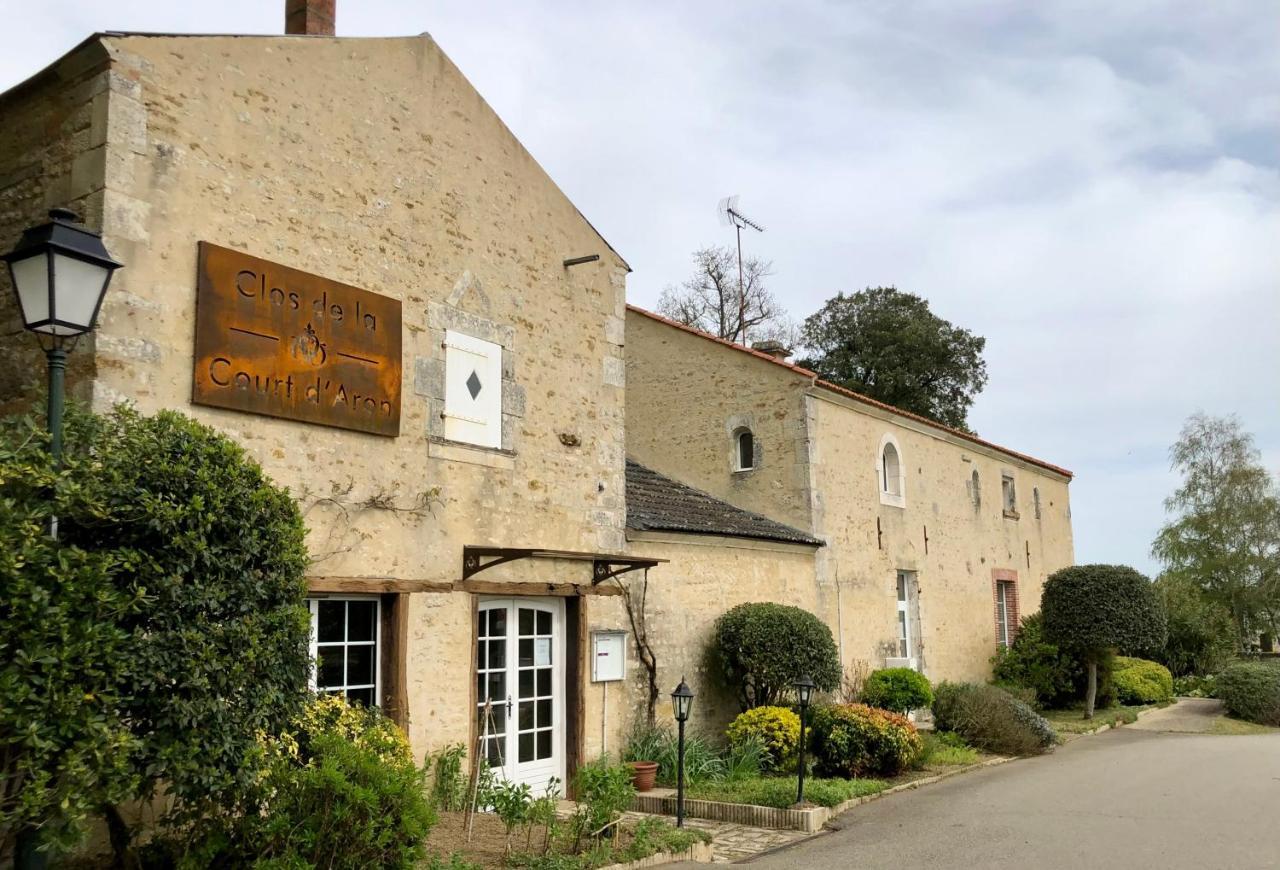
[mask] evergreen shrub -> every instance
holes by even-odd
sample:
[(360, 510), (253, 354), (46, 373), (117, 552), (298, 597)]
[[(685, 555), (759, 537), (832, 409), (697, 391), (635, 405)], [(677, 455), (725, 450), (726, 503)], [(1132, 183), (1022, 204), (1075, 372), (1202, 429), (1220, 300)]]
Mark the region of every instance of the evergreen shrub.
[(815, 615), (800, 608), (772, 603), (746, 603), (733, 608), (717, 619), (712, 647), (724, 678), (737, 694), (742, 710), (773, 704), (791, 694), (793, 682), (807, 673), (820, 691), (833, 691), (840, 685), (841, 673), (838, 653), (830, 628)]
[(1239, 663), (1230, 666), (1217, 676), (1215, 683), (1217, 697), (1221, 699), (1229, 713), (1239, 718), (1265, 725), (1280, 726), (1280, 667), (1257, 663)]
[(766, 770), (794, 770), (800, 734), (800, 717), (787, 707), (765, 706), (751, 709), (740, 714), (728, 727), (726, 735), (731, 747), (738, 748), (754, 740), (763, 750), (763, 765)]
[(1057, 736), (1049, 723), (1027, 705), (996, 686), (967, 683), (942, 682), (935, 687), (933, 707), (935, 729), (942, 731), (953, 731), (974, 747), (990, 752), (1005, 755), (1031, 755), (1044, 752), (1055, 744)]
[(1114, 666), (1113, 681), (1118, 699), (1122, 704), (1135, 705), (1160, 703), (1171, 700), (1173, 696), (1173, 679), (1168, 669), (1156, 662), (1135, 658), (1116, 656)]
[(814, 711), (811, 744), (817, 771), (823, 775), (849, 778), (872, 775), (894, 776), (908, 766), (922, 752), (923, 744), (915, 726), (903, 715), (861, 704), (835, 704), (819, 706)]
[(870, 706), (905, 714), (909, 711), (928, 707), (932, 701), (932, 693), (929, 681), (924, 675), (910, 668), (890, 668), (873, 671), (868, 677), (862, 688), (860, 700)]

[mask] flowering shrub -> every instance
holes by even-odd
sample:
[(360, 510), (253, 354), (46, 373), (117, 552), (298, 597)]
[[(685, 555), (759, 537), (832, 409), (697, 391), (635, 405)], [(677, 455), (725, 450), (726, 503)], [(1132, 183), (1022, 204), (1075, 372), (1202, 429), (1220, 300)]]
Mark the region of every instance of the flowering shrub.
[(800, 733), (800, 720), (798, 715), (789, 709), (775, 706), (755, 707), (741, 714), (731, 723), (726, 732), (726, 736), (731, 746), (736, 748), (754, 740), (760, 745), (766, 756), (762, 761), (766, 769), (791, 769), (795, 763)]
[(913, 761), (922, 750), (922, 741), (915, 727), (902, 715), (860, 704), (839, 704), (819, 707), (814, 711), (813, 720), (812, 747), (818, 772), (834, 776), (895, 775)]
[(1155, 662), (1136, 658), (1117, 656), (1114, 664), (1113, 681), (1118, 698), (1122, 704), (1148, 704), (1169, 701), (1173, 696), (1173, 679), (1169, 669)]

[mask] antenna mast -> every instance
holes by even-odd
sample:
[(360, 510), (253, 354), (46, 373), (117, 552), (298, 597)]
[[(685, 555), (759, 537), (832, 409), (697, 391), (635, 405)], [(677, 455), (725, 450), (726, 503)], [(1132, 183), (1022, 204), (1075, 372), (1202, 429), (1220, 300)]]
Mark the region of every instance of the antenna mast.
[(718, 209), (722, 224), (735, 226), (737, 242), (739, 297), (739, 320), (737, 332), (739, 340), (744, 346), (748, 343), (745, 331), (745, 289), (743, 271), (741, 232), (742, 228), (750, 228), (760, 232), (764, 231), (763, 226), (746, 217), (739, 209), (738, 195), (721, 199)]

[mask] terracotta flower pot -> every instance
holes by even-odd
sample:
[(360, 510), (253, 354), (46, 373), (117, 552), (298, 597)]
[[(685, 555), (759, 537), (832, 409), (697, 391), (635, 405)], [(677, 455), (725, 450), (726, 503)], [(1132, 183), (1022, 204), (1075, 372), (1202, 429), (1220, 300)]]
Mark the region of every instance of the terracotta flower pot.
[(646, 792), (653, 789), (658, 771), (658, 763), (649, 761), (633, 761), (627, 763), (632, 769), (632, 782), (637, 792)]

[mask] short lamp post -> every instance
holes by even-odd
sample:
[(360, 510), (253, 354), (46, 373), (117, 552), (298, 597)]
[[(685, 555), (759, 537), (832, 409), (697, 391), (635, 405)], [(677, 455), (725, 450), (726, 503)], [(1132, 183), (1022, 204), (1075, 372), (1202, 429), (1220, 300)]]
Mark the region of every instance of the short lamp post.
[(684, 806), (685, 784), (684, 766), (685, 758), (685, 725), (689, 717), (694, 695), (683, 678), (671, 695), (674, 715), (678, 724), (677, 792), (677, 827), (684, 827)]
[(51, 441), (51, 452), (56, 462), (62, 457), (62, 422), (64, 403), (64, 377), (68, 352), (81, 335), (93, 329), (108, 285), (114, 272), (122, 265), (110, 257), (99, 234), (84, 227), (75, 213), (59, 208), (49, 212), (50, 222), (26, 229), (13, 251), (3, 257), (8, 266), (25, 328), (38, 336), (47, 358), (48, 375), (47, 420)]
[(801, 805), (804, 801), (804, 786), (806, 763), (806, 714), (811, 702), (815, 685), (813, 679), (807, 674), (803, 674), (793, 685), (798, 695), (800, 723), (800, 730), (798, 752), (798, 780), (797, 803)]

